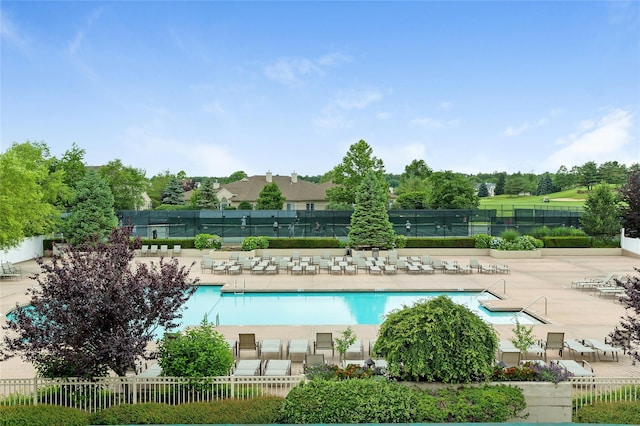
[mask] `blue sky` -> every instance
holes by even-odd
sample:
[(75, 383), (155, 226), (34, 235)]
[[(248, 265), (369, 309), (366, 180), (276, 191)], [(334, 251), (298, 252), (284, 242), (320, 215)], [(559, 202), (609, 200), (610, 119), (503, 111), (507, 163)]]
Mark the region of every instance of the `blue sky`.
[(144, 169), (148, 177), (165, 170), (196, 176), (226, 176), (239, 169), (251, 174), (323, 174), (341, 162), (350, 145), (364, 138), (391, 173), (401, 173), (413, 159), (422, 159), (433, 169), (472, 173), (497, 171), (542, 173), (594, 161), (640, 162), (640, 3), (636, 1), (593, 1), (543, 2), (505, 1), (321, 2), (299, 1), (275, 2), (29, 1), (0, 2), (1, 22), (0, 152), (15, 142), (44, 141), (58, 157), (74, 143), (86, 150), (86, 163), (96, 166), (118, 158), (126, 165)]

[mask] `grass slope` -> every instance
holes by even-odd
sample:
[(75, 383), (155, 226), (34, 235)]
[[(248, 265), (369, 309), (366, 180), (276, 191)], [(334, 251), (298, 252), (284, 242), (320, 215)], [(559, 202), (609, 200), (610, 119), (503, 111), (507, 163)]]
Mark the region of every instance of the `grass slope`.
[(527, 208), (539, 207), (540, 208), (572, 208), (570, 209), (582, 208), (587, 197), (588, 193), (585, 187), (582, 187), (545, 195), (549, 200), (548, 204), (543, 202), (544, 196), (523, 196), (503, 195), (481, 198), (479, 208), (484, 209)]

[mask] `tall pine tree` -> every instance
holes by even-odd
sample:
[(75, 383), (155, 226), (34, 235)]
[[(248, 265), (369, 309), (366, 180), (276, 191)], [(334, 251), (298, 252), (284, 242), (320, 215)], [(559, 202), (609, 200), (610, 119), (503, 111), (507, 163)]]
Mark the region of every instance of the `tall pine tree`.
[(355, 207), (351, 218), (349, 234), (349, 243), (351, 247), (377, 247), (383, 249), (389, 249), (394, 247), (395, 235), (387, 210), (388, 195), (386, 189), (386, 184), (378, 175), (375, 171), (371, 170), (364, 174), (364, 177), (355, 194)]

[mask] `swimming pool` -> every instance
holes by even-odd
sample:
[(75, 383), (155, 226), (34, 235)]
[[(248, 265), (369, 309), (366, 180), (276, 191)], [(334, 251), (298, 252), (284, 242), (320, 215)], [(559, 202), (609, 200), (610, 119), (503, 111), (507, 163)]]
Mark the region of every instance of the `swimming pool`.
[[(205, 314), (210, 322), (216, 322), (220, 325), (332, 325), (336, 324), (363, 325), (378, 325), (382, 323), (385, 315), (395, 309), (411, 305), (418, 300), (445, 295), (449, 297), (455, 302), (466, 306), (490, 324), (515, 324), (514, 312), (492, 312), (480, 305), (479, 300), (496, 300), (496, 297), (488, 293), (460, 291), (450, 292), (361, 291), (351, 292), (268, 292), (236, 294), (232, 293), (220, 293), (221, 286), (201, 285), (187, 302), (182, 321), (183, 326), (200, 324)], [(516, 313), (520, 324), (541, 324), (537, 319), (525, 313)]]

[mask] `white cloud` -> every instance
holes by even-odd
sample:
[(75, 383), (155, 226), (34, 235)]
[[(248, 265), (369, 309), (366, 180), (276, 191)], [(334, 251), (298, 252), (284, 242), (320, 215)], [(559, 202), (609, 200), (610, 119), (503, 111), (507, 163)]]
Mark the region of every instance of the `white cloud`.
[(215, 101), (210, 103), (209, 103), (202, 106), (202, 110), (205, 112), (213, 115), (220, 118), (223, 118), (228, 116), (228, 114), (224, 108), (221, 105), (219, 101)]
[(445, 126), (445, 122), (442, 120), (429, 117), (420, 117), (422, 118), (417, 118), (410, 120), (409, 124), (413, 126), (417, 126), (432, 129), (439, 129)]
[(24, 54), (27, 53), (29, 42), (27, 38), (18, 27), (8, 16), (6, 10), (0, 10), (0, 34), (1, 38), (17, 48)]
[(640, 161), (638, 157), (638, 145), (640, 141), (632, 135), (633, 115), (629, 110), (617, 109), (597, 120), (584, 120), (578, 123), (576, 132), (558, 139), (557, 142), (564, 147), (549, 156), (547, 161), (551, 163), (549, 169), (553, 169), (562, 165), (570, 167), (592, 161), (599, 163), (603, 161), (619, 161), (626, 164)]
[(391, 118), (392, 117), (392, 113), (385, 111), (381, 111), (376, 114), (376, 117), (380, 120), (387, 120)]
[(438, 109), (441, 111), (446, 111), (444, 112), (450, 111), (453, 107), (453, 103), (452, 103), (448, 101), (442, 101), (438, 107)]
[(508, 126), (503, 132), (503, 135), (507, 137), (512, 137), (517, 136), (534, 129), (540, 127), (542, 127), (550, 123), (552, 117), (556, 117), (562, 114), (563, 111), (560, 109), (551, 109), (547, 115), (536, 120), (532, 122), (527, 121), (521, 124)]
[(300, 86), (303, 82), (303, 77), (310, 76), (324, 76), (326, 72), (327, 68), (339, 65), (350, 60), (350, 56), (340, 53), (327, 54), (315, 59), (304, 58), (280, 59), (274, 63), (264, 67), (263, 71), (268, 78), (282, 84), (293, 87)]
[(383, 98), (383, 94), (379, 90), (371, 89), (367, 89), (363, 90), (353, 90), (346, 92), (341, 92), (335, 102), (338, 107), (344, 110), (358, 110), (366, 108), (372, 103), (380, 100)]
[(76, 53), (84, 41), (85, 35), (92, 27), (97, 20), (101, 15), (103, 11), (103, 8), (98, 8), (93, 11), (86, 19), (82, 28), (76, 32), (75, 36), (67, 45), (67, 52), (72, 55)]

